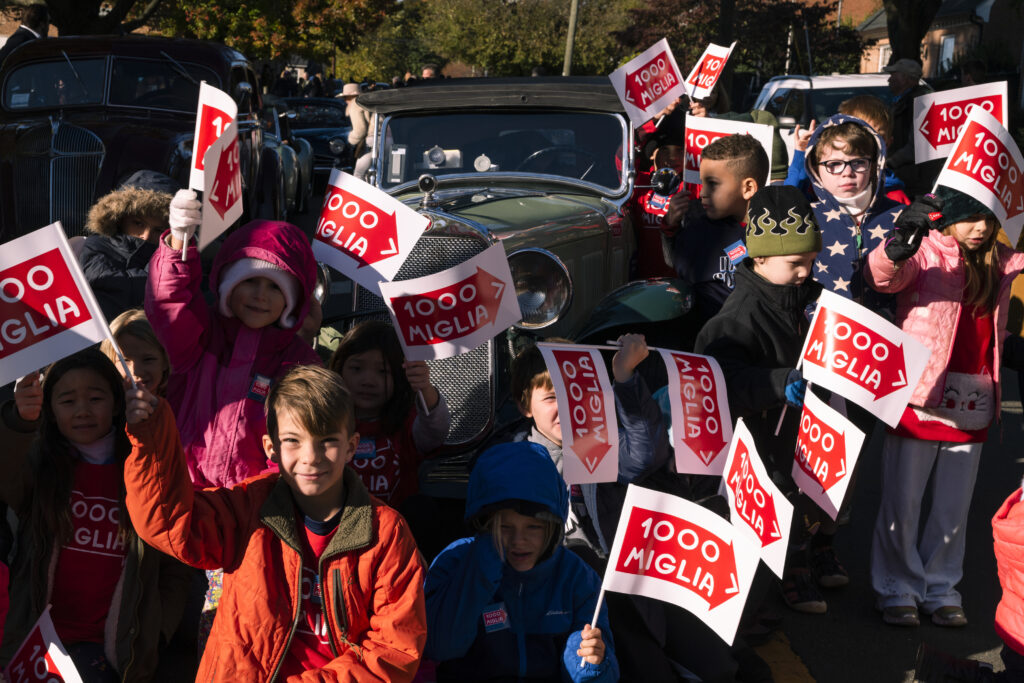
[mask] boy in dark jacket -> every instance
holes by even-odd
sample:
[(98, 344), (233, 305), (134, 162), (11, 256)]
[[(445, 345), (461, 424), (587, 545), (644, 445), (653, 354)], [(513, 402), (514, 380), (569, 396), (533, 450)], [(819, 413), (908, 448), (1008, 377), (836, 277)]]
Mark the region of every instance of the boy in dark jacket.
[(707, 321), (717, 313), (733, 289), (736, 266), (746, 255), (743, 223), (746, 219), (748, 203), (768, 177), (770, 161), (759, 143), (750, 135), (731, 135), (716, 140), (702, 150), (700, 167), (701, 185), (700, 205), (692, 208), (686, 193), (678, 193), (671, 199), (663, 224), (664, 236), (669, 242), (673, 265), (679, 277), (693, 285), (698, 313), (701, 321)]
[[(698, 336), (694, 352), (713, 356), (718, 362), (726, 379), (731, 415), (745, 421), (772, 477), (787, 494), (799, 495), (790, 475), (800, 414), (806, 383), (796, 365), (810, 323), (806, 311), (822, 289), (811, 277), (811, 269), (821, 245), (821, 234), (809, 203), (799, 190), (790, 186), (771, 186), (758, 191), (751, 200), (746, 236), (748, 255), (736, 270), (736, 288), (717, 316), (707, 323)], [(788, 605), (799, 611), (820, 613), (827, 609), (807, 568), (806, 543), (809, 539), (804, 524), (796, 523), (782, 589)], [(796, 501), (797, 515), (814, 519), (816, 506)], [(790, 407), (777, 437), (775, 433), (781, 413), (788, 403)]]

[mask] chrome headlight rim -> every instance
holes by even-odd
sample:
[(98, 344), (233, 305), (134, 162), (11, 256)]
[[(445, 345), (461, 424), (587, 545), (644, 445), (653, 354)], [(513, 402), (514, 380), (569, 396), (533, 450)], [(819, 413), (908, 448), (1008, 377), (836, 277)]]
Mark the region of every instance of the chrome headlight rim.
[[(549, 327), (561, 320), (571, 305), (574, 295), (574, 285), (567, 267), (560, 257), (549, 250), (537, 247), (525, 247), (509, 253), (507, 257), (514, 282), (518, 280), (516, 268), (516, 257), (527, 255), (538, 255), (547, 259), (554, 267), (553, 273), (564, 280), (565, 296), (554, 314), (545, 320), (534, 322), (521, 321), (512, 325), (517, 329), (533, 331)], [(516, 295), (518, 300), (521, 292), (517, 287)]]

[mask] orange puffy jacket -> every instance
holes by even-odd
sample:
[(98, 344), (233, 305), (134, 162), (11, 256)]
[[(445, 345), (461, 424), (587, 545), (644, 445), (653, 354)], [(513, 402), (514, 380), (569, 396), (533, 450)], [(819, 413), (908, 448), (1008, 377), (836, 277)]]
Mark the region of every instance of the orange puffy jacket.
[[(192, 490), (172, 411), (163, 399), (151, 418), (127, 428), (133, 449), (125, 465), (126, 503), (137, 533), (151, 545), (191, 566), (205, 569), (224, 568), (225, 578), (217, 616), (200, 665), (196, 681), (274, 682), (296, 629), (300, 613), (301, 565), (303, 542), (290, 489), (276, 472), (254, 477), (230, 489)], [(325, 613), (334, 659), (324, 668), (288, 678), (290, 683), (321, 681), (410, 681), (417, 671), (427, 635), (423, 587), (425, 572), (415, 544), (402, 516), (369, 495), (356, 474), (345, 468), (346, 501), (339, 526), (319, 562)]]
[(1002, 505), (992, 520), (995, 556), (997, 563), (999, 579), (1003, 594), (995, 615), (995, 630), (1007, 645), (1019, 654), (1024, 654), (1024, 507), (1021, 503), (1022, 490), (1018, 488)]

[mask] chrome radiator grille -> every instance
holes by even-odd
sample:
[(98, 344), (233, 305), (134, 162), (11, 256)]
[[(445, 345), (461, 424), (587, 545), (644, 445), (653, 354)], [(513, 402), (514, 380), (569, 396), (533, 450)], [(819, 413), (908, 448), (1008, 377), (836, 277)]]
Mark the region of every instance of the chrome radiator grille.
[[(451, 411), (451, 424), (445, 444), (458, 445), (470, 442), (489, 426), (494, 408), (493, 374), (494, 358), (493, 341), (488, 341), (468, 353), (452, 358), (428, 361), (431, 371), (431, 380), (445, 398)], [(396, 275), (395, 280), (407, 280), (435, 273), (457, 265), (483, 251), (488, 245), (482, 240), (475, 237), (443, 235), (424, 235), (419, 240), (410, 255)], [(382, 299), (363, 288), (357, 287), (355, 310), (382, 310), (382, 314), (365, 316), (369, 318), (389, 319)]]
[(80, 127), (58, 122), (48, 129), (40, 127), (24, 135), (17, 143), (19, 165), (16, 180), (17, 215), (20, 229), (26, 232), (60, 220), (68, 237), (85, 234), (86, 215), (94, 199), (97, 178), (104, 156), (105, 149), (100, 139), (90, 131)]

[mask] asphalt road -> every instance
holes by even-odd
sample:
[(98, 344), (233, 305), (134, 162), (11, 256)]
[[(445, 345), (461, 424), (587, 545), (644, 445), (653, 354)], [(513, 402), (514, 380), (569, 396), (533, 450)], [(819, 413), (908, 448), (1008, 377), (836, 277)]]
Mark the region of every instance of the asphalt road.
[(961, 629), (938, 628), (923, 616), (920, 628), (895, 627), (884, 624), (875, 608), (869, 581), (869, 559), (872, 529), (880, 496), (880, 451), (884, 433), (881, 426), (877, 427), (862, 459), (850, 524), (841, 528), (836, 540), (837, 553), (852, 578), (849, 586), (825, 592), (829, 612), (823, 615), (805, 615), (791, 611), (777, 598), (777, 609), (785, 617), (778, 639), (758, 649), (772, 666), (777, 683), (816, 681), (827, 683), (896, 683), (912, 681), (916, 649), (923, 642), (955, 655), (989, 661), (998, 671), (1002, 668), (998, 653), (1002, 643), (992, 628), (995, 609), (1001, 594), (992, 547), (991, 518), (1008, 495), (1020, 484), (1024, 466), (1021, 405), (1015, 372), (1004, 371), (1001, 422), (992, 426), (983, 453), (968, 522), (964, 578), (959, 586), (969, 624)]

